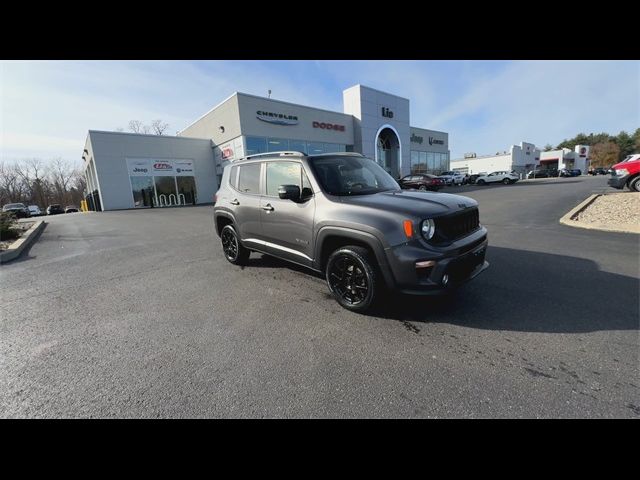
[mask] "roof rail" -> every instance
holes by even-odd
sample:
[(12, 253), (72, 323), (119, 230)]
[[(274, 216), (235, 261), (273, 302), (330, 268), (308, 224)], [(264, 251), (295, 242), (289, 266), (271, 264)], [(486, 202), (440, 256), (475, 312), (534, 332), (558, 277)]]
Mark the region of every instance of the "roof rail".
[(257, 157), (268, 156), (281, 156), (279, 157), (288, 156), (306, 156), (306, 153), (298, 151), (275, 151), (277, 152), (272, 152), (260, 153), (246, 156), (244, 159), (248, 159)]
[(364, 157), (364, 155), (358, 152), (334, 152), (330, 153), (325, 153), (313, 155), (310, 155), (315, 157), (319, 156), (334, 156), (338, 155), (343, 156), (353, 156)]

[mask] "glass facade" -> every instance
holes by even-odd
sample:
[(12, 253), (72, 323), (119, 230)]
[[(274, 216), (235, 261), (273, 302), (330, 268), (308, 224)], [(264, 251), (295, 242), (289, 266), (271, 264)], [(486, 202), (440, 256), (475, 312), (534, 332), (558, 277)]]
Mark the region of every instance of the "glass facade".
[(410, 160), (411, 164), (411, 174), (417, 174), (426, 173), (438, 175), (444, 171), (449, 169), (449, 153), (411, 151), (411, 156)]
[(134, 201), (134, 207), (150, 207), (154, 205), (155, 195), (153, 180), (153, 177), (146, 177), (130, 176)]
[(136, 208), (192, 205), (197, 203), (197, 196), (195, 182), (195, 177), (191, 176), (130, 176), (134, 206)]
[(246, 155), (271, 152), (276, 151), (301, 151), (310, 155), (324, 153), (352, 151), (347, 149), (353, 147), (350, 145), (331, 143), (313, 142), (281, 138), (271, 138), (246, 136)]

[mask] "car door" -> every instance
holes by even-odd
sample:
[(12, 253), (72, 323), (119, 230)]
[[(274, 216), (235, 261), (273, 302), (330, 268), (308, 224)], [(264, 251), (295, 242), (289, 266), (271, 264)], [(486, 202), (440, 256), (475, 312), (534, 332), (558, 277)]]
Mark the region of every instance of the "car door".
[(236, 188), (234, 188), (231, 196), (230, 203), (236, 222), (240, 238), (250, 249), (252, 241), (254, 243), (262, 241), (261, 214), (260, 206), (261, 190), (261, 172), (264, 165), (260, 162), (246, 164), (239, 165), (237, 183), (231, 185)]
[(401, 183), (402, 188), (408, 189), (411, 188), (415, 188), (413, 184), (413, 178), (415, 177), (409, 176), (405, 176), (405, 177), (401, 179), (400, 183)]
[[(315, 201), (312, 188), (300, 162), (279, 160), (266, 162), (264, 173), (265, 192), (260, 201), (262, 228), (266, 251), (282, 258), (307, 266), (311, 266), (313, 259), (313, 230), (315, 210)], [(301, 200), (280, 199), (278, 193), (279, 185), (298, 185), (303, 193)]]

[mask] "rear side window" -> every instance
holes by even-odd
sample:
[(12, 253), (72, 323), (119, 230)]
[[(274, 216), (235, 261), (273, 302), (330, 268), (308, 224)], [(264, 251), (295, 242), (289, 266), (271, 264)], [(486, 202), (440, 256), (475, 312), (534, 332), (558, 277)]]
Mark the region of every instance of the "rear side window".
[(253, 164), (238, 166), (239, 170), (238, 190), (244, 193), (259, 194), (259, 186), (261, 163), (255, 163)]
[(237, 188), (237, 176), (238, 166), (231, 167), (229, 179), (229, 183), (233, 188)]

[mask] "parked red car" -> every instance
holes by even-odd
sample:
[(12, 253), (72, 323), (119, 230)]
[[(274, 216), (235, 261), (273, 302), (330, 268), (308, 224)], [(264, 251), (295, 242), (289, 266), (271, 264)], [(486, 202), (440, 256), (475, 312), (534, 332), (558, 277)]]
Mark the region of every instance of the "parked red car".
[(437, 191), (445, 185), (445, 181), (433, 175), (427, 174), (416, 174), (403, 177), (399, 182), (402, 189), (416, 189), (424, 191), (428, 190), (433, 191)]
[(620, 189), (627, 187), (633, 191), (640, 192), (640, 154), (634, 154), (636, 155), (631, 155), (621, 162), (613, 166), (612, 169), (611, 177), (608, 182), (609, 185), (615, 188)]

